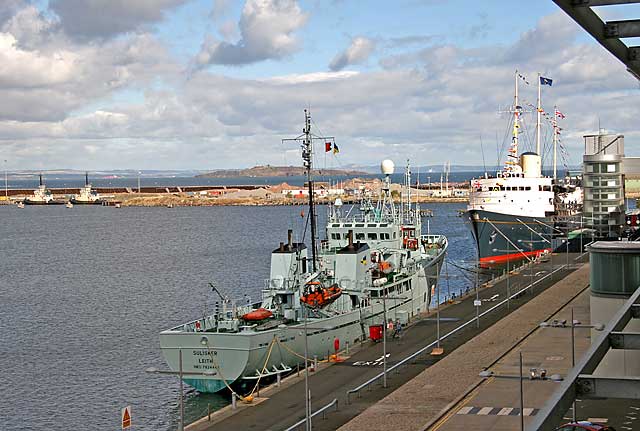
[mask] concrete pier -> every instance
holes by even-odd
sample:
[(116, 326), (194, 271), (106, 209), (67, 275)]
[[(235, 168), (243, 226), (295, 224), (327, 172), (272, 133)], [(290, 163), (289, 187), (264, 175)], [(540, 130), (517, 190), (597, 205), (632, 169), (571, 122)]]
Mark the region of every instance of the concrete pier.
[[(345, 361), (322, 369), (310, 375), (312, 411), (316, 411), (334, 400), (338, 399), (338, 411), (327, 411), (326, 419), (313, 418), (313, 430), (357, 430), (422, 429), (439, 417), (447, 406), (453, 404), (473, 386), (481, 383), (478, 373), (485, 367), (491, 366), (537, 328), (539, 322), (553, 316), (588, 286), (588, 268), (575, 263), (575, 255), (556, 257), (513, 272), (509, 280), (511, 294), (528, 286), (533, 279), (538, 280), (530, 290), (511, 300), (509, 311), (505, 305), (480, 318), (480, 328), (476, 327), (475, 322), (442, 342), (445, 354), (441, 356), (432, 356), (427, 352), (388, 375), (388, 388), (383, 388), (381, 379), (347, 399), (347, 391), (367, 381), (382, 371), (382, 345), (369, 342), (363, 344)], [(262, 390), (259, 404), (250, 407), (242, 406), (233, 411), (229, 407), (190, 426), (190, 430), (254, 429), (267, 430), (284, 430), (305, 416), (303, 370), (299, 375), (283, 380), (281, 387)], [(393, 365), (436, 339), (435, 313), (424, 316), (408, 328), (401, 339), (388, 341), (388, 367)], [(469, 295), (441, 309), (441, 334), (446, 334), (464, 323), (475, 319), (476, 313), (474, 306), (475, 292), (471, 291)], [(506, 298), (506, 278), (502, 279), (479, 291), (480, 314)]]

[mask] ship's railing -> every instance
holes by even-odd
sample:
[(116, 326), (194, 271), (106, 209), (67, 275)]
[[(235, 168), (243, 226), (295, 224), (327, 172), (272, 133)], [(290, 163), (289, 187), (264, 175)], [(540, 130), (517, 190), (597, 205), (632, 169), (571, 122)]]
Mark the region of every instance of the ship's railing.
[[(518, 291), (512, 294), (507, 298), (488, 309), (478, 315), (478, 319), (498, 309), (512, 299), (517, 298), (529, 289), (533, 289), (535, 285), (541, 282), (549, 277), (553, 277), (555, 273), (566, 269), (568, 265), (562, 265), (554, 270), (550, 273), (534, 281), (529, 285)], [(428, 350), (434, 348), (438, 343), (437, 339), (392, 366), (387, 368), (387, 374), (411, 361)], [(350, 395), (359, 392), (384, 376), (383, 371), (355, 388), (351, 389), (346, 392), (347, 404), (350, 404)], [(463, 329), (472, 324), (476, 324), (476, 318), (474, 317), (441, 337), (440, 342), (452, 336)]]
[[(326, 418), (326, 411), (333, 406), (335, 406), (337, 412), (338, 408), (338, 401), (339, 400), (335, 399), (333, 401), (311, 414), (310, 419), (320, 414), (324, 415), (323, 416), (323, 419)], [(304, 418), (288, 428), (284, 431), (291, 431), (302, 425), (306, 422), (306, 418)]]

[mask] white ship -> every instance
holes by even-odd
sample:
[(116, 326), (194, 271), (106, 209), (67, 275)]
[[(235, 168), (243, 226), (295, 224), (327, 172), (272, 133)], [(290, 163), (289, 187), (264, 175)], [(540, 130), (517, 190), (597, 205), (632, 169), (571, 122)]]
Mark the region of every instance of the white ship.
[[(579, 185), (568, 180), (560, 182), (542, 174), (540, 151), (540, 115), (542, 111), (540, 99), (540, 88), (542, 77), (538, 79), (537, 128), (537, 152), (518, 153), (521, 118), (524, 111), (519, 101), (518, 83), (521, 76), (516, 70), (514, 103), (510, 111), (513, 117), (512, 139), (504, 168), (493, 177), (487, 176), (471, 180), (470, 185), (470, 196), (465, 217), (469, 223), (477, 245), (479, 260), (484, 265), (498, 264), (531, 256), (536, 256), (555, 249), (553, 237), (558, 231), (554, 226), (560, 217), (567, 218), (579, 213), (582, 208), (582, 190)], [(554, 109), (554, 177), (556, 171), (557, 109)]]
[(216, 392), (232, 385), (245, 396), (261, 379), (292, 370), (298, 364), (305, 364), (305, 358), (323, 358), (334, 351), (336, 340), (341, 347), (368, 339), (368, 326), (383, 323), (385, 311), (388, 317), (406, 322), (429, 307), (431, 293), (435, 288), (448, 244), (444, 235), (422, 235), (419, 206), (412, 205), (409, 191), (410, 171), (406, 175), (406, 193), (400, 206), (393, 202), (390, 190), (390, 179), (394, 166), (390, 159), (381, 163), (385, 181), (377, 203), (365, 198), (360, 207), (345, 210), (338, 199), (330, 209), (326, 230), (326, 238), (316, 245), (314, 221), (313, 184), (311, 178), (312, 142), (310, 114), (305, 110), (305, 132), (301, 137), (303, 158), (309, 180), (309, 218), (312, 232), (310, 250), (304, 243), (295, 241), (290, 230), (287, 242), (282, 242), (272, 251), (270, 275), (262, 291), (262, 302), (252, 306), (236, 304), (223, 294), (214, 313), (161, 332), (160, 344), (164, 357), (172, 370), (182, 372), (183, 380), (201, 392)]
[(89, 182), (88, 177), (88, 173), (85, 173), (85, 183), (84, 187), (80, 189), (79, 194), (74, 195), (70, 201), (72, 204), (91, 205), (99, 205), (103, 203), (99, 195), (96, 191), (92, 189), (92, 186)]
[(37, 189), (35, 189), (33, 195), (28, 197), (23, 200), (23, 204), (30, 205), (42, 205), (55, 204), (60, 202), (55, 202), (51, 191), (47, 189), (43, 181), (42, 174), (39, 174), (39, 185)]

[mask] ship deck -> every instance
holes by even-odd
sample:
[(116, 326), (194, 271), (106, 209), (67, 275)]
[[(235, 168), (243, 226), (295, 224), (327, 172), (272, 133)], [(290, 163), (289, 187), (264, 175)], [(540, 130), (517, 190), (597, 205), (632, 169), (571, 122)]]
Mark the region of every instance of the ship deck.
[[(338, 411), (327, 411), (327, 419), (315, 418), (313, 424), (314, 430), (334, 430), (344, 425), (346, 429), (389, 429), (388, 421), (392, 414), (395, 419), (405, 417), (426, 424), (434, 413), (428, 410), (422, 397), (425, 393), (436, 399), (443, 400), (451, 396), (444, 386), (433, 385), (428, 381), (420, 380), (418, 393), (408, 392), (403, 395), (403, 384), (418, 380), (422, 373), (450, 356), (452, 352), (526, 304), (541, 293), (576, 269), (576, 264), (564, 269), (564, 256), (545, 262), (538, 262), (529, 269), (514, 272), (510, 278), (511, 293), (530, 284), (528, 275), (555, 270), (554, 277), (548, 277), (537, 283), (531, 291), (511, 300), (510, 311), (502, 307), (480, 319), (480, 328), (473, 323), (442, 343), (446, 354), (441, 356), (422, 355), (388, 376), (388, 388), (382, 388), (380, 380), (350, 397), (350, 405), (346, 401), (346, 392), (382, 372), (382, 343), (366, 342), (351, 351), (351, 355), (343, 362), (321, 367), (310, 375), (309, 385), (312, 397), (312, 410), (315, 411), (328, 404), (334, 399), (338, 399)], [(283, 380), (282, 386), (260, 390), (259, 398), (250, 406), (239, 404), (236, 411), (228, 407), (212, 415), (211, 420), (204, 418), (188, 427), (191, 431), (237, 429), (279, 430), (286, 429), (304, 417), (304, 371)], [(436, 328), (435, 313), (431, 311), (406, 328), (400, 339), (389, 338), (387, 343), (388, 367), (393, 365), (436, 339)], [(474, 319), (476, 311), (474, 306), (475, 292), (471, 291), (467, 296), (441, 308), (441, 334), (445, 334), (463, 323)], [(506, 282), (504, 278), (481, 288), (479, 294), (482, 304), (479, 311), (483, 312), (496, 304), (496, 298), (505, 299)], [(456, 374), (456, 368), (450, 368), (438, 381), (445, 382)], [(520, 331), (526, 326), (516, 319), (510, 322), (514, 331)], [(390, 405), (385, 401), (395, 390), (400, 400)], [(540, 313), (547, 316), (552, 309), (544, 305), (537, 307)], [(478, 351), (489, 357), (494, 351), (487, 347)], [(411, 426), (398, 426), (397, 429), (415, 429)], [(571, 263), (577, 255), (569, 254)], [(489, 365), (492, 361), (487, 357), (485, 361)], [(466, 381), (465, 388), (472, 382)]]

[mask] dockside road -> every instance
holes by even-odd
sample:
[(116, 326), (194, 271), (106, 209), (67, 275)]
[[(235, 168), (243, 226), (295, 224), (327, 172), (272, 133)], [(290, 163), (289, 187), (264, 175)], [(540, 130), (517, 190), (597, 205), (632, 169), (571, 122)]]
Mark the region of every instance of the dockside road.
[[(476, 313), (474, 292), (441, 309), (440, 332), (443, 336), (469, 321), (474, 322), (443, 340), (444, 356), (431, 356), (429, 350), (388, 375), (388, 387), (382, 388), (382, 378), (356, 394), (351, 394), (347, 405), (347, 392), (382, 372), (382, 344), (366, 342), (345, 361), (332, 365), (310, 375), (309, 382), (313, 412), (337, 399), (337, 411), (332, 409), (327, 412), (326, 419), (314, 418), (313, 423), (314, 430), (334, 430), (344, 425), (344, 429), (386, 429), (398, 424), (398, 429), (419, 429), (455, 398), (445, 394), (464, 393), (471, 383), (477, 381), (479, 369), (492, 363), (532, 331), (532, 326), (554, 313), (584, 289), (589, 279), (582, 268), (575, 275), (567, 276), (582, 265), (576, 263), (576, 255), (556, 255), (552, 258), (512, 272), (508, 282), (512, 294), (531, 285), (527, 291), (512, 299), (509, 305), (495, 306), (507, 296), (507, 278), (502, 278), (479, 291), (479, 314), (495, 307), (494, 311), (480, 318), (478, 328), (475, 322)], [(304, 380), (302, 371), (299, 377), (292, 376), (280, 387), (261, 392), (262, 397), (255, 401), (253, 406), (240, 408), (234, 412), (228, 407), (214, 415), (209, 422), (206, 418), (188, 427), (189, 431), (239, 429), (248, 430), (284, 430), (304, 418)], [(498, 339), (486, 340), (476, 346), (479, 356), (474, 359), (468, 357), (467, 362), (475, 362), (464, 369), (438, 367), (439, 379), (433, 382), (429, 379), (416, 380), (427, 370), (433, 369), (471, 339), (503, 319), (510, 313), (517, 313), (521, 307), (537, 310), (537, 314), (524, 321), (520, 318), (512, 319)], [(431, 312), (407, 328), (401, 339), (389, 339), (387, 346), (389, 367), (436, 340), (436, 326), (435, 313)], [(560, 280), (563, 281), (550, 292), (546, 290)], [(405, 403), (394, 401), (396, 396)]]
[[(530, 368), (545, 368), (549, 375), (556, 373), (564, 375), (571, 366), (570, 341), (567, 329), (544, 329), (539, 327), (540, 322), (555, 318), (565, 318), (571, 305), (575, 306), (576, 318), (588, 323), (588, 301), (589, 265), (586, 264), (490, 327), (368, 409), (353, 420), (341, 427), (340, 431), (401, 429), (406, 430), (434, 430), (438, 429), (455, 430), (506, 430), (519, 429), (519, 416), (497, 415), (501, 411), (517, 412), (519, 405), (519, 387), (517, 380), (483, 379), (478, 375), (484, 368), (489, 368), (498, 374), (514, 376), (519, 375), (518, 352), (522, 351), (525, 371), (528, 375)], [(526, 382), (524, 395), (526, 414), (532, 414), (543, 405), (546, 397), (554, 391), (554, 383), (547, 381)], [(589, 343), (588, 332), (582, 331), (577, 339), (576, 346), (578, 354), (586, 349)], [(464, 414), (482, 411), (482, 415)], [(491, 415), (483, 413), (496, 411)]]

